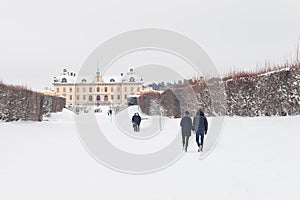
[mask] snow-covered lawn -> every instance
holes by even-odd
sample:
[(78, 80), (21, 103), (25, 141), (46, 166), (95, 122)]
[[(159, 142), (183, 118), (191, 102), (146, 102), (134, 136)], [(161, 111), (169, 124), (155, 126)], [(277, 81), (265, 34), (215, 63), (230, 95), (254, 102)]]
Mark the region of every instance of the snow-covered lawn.
[[(269, 199), (276, 200), (300, 198), (299, 182), (300, 178), (300, 133), (300, 116), (291, 117), (231, 118), (226, 118), (221, 139), (211, 154), (203, 160), (199, 160), (199, 155), (195, 151), (195, 144), (192, 144), (187, 154), (173, 165), (159, 172), (143, 175), (132, 175), (120, 173), (104, 167), (90, 156), (83, 147), (76, 132), (72, 112), (65, 110), (61, 113), (53, 114), (50, 121), (38, 122), (16, 122), (8, 123), (0, 122), (0, 199), (32, 200), (61, 199), (120, 199), (141, 200), (196, 199), (219, 199), (238, 200)], [(118, 136), (112, 130), (112, 135), (106, 137), (118, 146), (129, 151), (136, 151), (139, 147), (142, 153), (149, 151), (146, 140), (137, 140), (133, 138), (129, 140), (144, 141), (143, 145), (127, 145), (122, 142), (122, 138), (128, 137), (129, 132)], [(173, 126), (169, 126), (167, 121), (164, 125), (164, 132), (170, 132), (178, 128), (179, 119), (170, 119)], [(96, 114), (101, 124), (101, 119), (107, 121), (106, 125), (110, 127), (110, 119), (103, 110), (103, 114)], [(161, 136), (161, 141), (156, 143), (157, 148), (164, 145), (170, 138)], [(147, 121), (156, 119), (148, 119), (143, 122), (142, 131), (147, 129)], [(122, 123), (118, 126), (127, 126)]]

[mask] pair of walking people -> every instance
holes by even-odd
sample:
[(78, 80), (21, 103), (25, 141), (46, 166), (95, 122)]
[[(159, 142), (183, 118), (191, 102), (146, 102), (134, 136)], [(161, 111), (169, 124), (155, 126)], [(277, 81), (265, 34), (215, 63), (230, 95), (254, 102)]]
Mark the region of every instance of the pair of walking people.
[[(185, 116), (181, 119), (180, 125), (182, 128), (182, 137), (183, 149), (187, 152), (189, 138), (190, 138), (192, 130), (193, 131), (195, 131), (196, 135), (196, 140), (198, 147), (198, 152), (202, 151), (203, 150), (204, 140), (204, 135), (206, 135), (208, 130), (208, 124), (207, 119), (201, 109), (199, 109), (196, 114), (197, 115), (193, 118), (193, 122), (190, 116), (188, 111), (185, 112)], [(200, 138), (200, 142), (199, 140)]]

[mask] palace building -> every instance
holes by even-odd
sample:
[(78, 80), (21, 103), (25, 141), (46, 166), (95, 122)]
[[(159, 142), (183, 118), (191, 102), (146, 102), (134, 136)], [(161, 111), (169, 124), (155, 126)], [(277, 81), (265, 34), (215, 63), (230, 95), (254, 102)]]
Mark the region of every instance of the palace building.
[(126, 74), (120, 73), (120, 76), (102, 76), (98, 70), (96, 72), (94, 77), (88, 78), (89, 77), (79, 78), (82, 80), (77, 80), (76, 73), (64, 69), (59, 76), (55, 77), (53, 81), (54, 93), (55, 95), (64, 97), (66, 101), (66, 105), (70, 106), (79, 105), (104, 105), (123, 104), (127, 104), (127, 100), (130, 96), (135, 95), (139, 95), (143, 88), (143, 82), (142, 78), (135, 74), (133, 68), (130, 68)]

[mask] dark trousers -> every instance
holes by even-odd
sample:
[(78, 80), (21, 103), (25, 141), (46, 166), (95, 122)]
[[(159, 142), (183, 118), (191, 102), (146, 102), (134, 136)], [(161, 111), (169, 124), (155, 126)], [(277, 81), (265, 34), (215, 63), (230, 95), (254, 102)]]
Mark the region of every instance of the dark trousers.
[(189, 138), (191, 136), (188, 136), (182, 135), (182, 139), (183, 147), (184, 148), (187, 150)]
[[(204, 133), (204, 131), (197, 131), (196, 134), (196, 141), (198, 146), (198, 148), (201, 144), (203, 148)], [(199, 142), (199, 137), (201, 137), (201, 141), (200, 139), (201, 142)]]

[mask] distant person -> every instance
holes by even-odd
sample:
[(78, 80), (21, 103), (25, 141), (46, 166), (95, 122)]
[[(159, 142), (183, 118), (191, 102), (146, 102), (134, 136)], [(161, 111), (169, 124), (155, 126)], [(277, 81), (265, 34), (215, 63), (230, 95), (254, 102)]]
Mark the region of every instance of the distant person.
[(112, 109), (109, 109), (107, 113), (109, 117), (110, 116), (112, 115)]
[[(196, 114), (196, 115), (193, 120), (193, 127), (196, 132), (196, 140), (198, 147), (198, 152), (203, 151), (203, 147), (204, 143), (203, 144), (204, 139), (204, 135), (206, 135), (207, 134), (208, 126), (207, 118), (205, 116), (202, 110), (200, 109), (199, 109)], [(199, 143), (199, 137), (201, 137), (201, 141)]]
[(135, 132), (139, 132), (140, 130), (141, 117), (140, 117), (138, 112), (136, 112), (132, 118), (132, 122), (133, 126)]
[(187, 152), (188, 144), (189, 139), (191, 135), (191, 132), (193, 129), (192, 119), (191, 118), (188, 111), (187, 112), (186, 110), (185, 115), (181, 120), (180, 125), (182, 129), (182, 138), (183, 150), (184, 148), (185, 152)]

